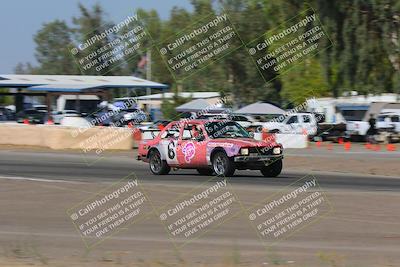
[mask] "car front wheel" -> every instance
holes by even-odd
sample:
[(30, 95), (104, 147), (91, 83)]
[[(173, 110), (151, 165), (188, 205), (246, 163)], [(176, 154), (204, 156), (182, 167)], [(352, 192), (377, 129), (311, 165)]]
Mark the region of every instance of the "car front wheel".
[(149, 161), (150, 169), (153, 174), (160, 175), (165, 175), (169, 173), (170, 171), (170, 167), (165, 160), (162, 160), (159, 151), (155, 150), (154, 150), (152, 152), (151, 150), (149, 157)]
[(263, 175), (263, 176), (268, 177), (276, 177), (281, 173), (283, 165), (282, 161), (281, 159), (272, 163), (267, 166), (265, 166), (260, 170)]
[(219, 151), (213, 156), (212, 161), (212, 166), (215, 173), (219, 176), (224, 176), (226, 177), (233, 176), (235, 169), (234, 164), (231, 159), (227, 156), (225, 152)]

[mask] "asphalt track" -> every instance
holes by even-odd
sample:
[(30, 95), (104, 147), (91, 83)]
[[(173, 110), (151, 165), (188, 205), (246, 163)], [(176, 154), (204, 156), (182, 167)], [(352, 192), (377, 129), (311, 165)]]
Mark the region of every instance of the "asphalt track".
[[(193, 266), (205, 263), (218, 264), (229, 259), (245, 266), (400, 266), (400, 244), (400, 216), (399, 212), (400, 194), (400, 177), (351, 173), (341, 173), (337, 171), (316, 171), (312, 169), (294, 170), (286, 168), (278, 178), (264, 178), (256, 171), (240, 171), (228, 180), (245, 205), (255, 203), (308, 175), (314, 176), (332, 204), (332, 212), (324, 218), (276, 245), (267, 248), (259, 242), (245, 215), (226, 223), (210, 234), (192, 242), (176, 252), (160, 226), (158, 216), (134, 225), (121, 235), (114, 236), (91, 251), (87, 252), (65, 211), (89, 196), (95, 194), (109, 185), (132, 173), (147, 186), (156, 208), (163, 207), (168, 197), (184, 193), (202, 184), (206, 186), (210, 177), (198, 175), (195, 170), (179, 170), (165, 176), (150, 175), (147, 164), (136, 161), (134, 152), (120, 152), (103, 154), (101, 158), (95, 155), (84, 155), (77, 151), (59, 151), (3, 148), (0, 153), (0, 245), (5, 250), (13, 251), (21, 243), (34, 248), (59, 266), (101, 266), (121, 261), (124, 265), (132, 262), (157, 260), (162, 265), (168, 266), (181, 262), (181, 266)], [(324, 158), (346, 164), (346, 159), (342, 151), (335, 152), (296, 150), (287, 152), (286, 161), (290, 162), (295, 158)], [(398, 159), (398, 153), (373, 153), (355, 152), (346, 154), (346, 158), (364, 158), (369, 165)]]
[[(207, 181), (210, 177), (200, 175), (194, 170), (173, 170), (169, 175), (157, 176), (151, 174), (146, 163), (138, 162), (135, 158), (135, 152), (117, 152), (104, 154), (100, 156), (84, 154), (77, 152), (55, 152), (12, 150), (0, 150), (0, 176), (39, 178), (43, 179), (92, 182), (113, 182), (133, 172), (141, 180), (151, 182), (164, 182), (173, 181), (181, 183), (193, 182), (197, 183)], [(307, 175), (312, 174), (317, 177), (322, 188), (333, 188), (376, 191), (377, 190), (400, 191), (400, 170), (399, 177), (390, 177), (378, 175), (364, 175), (348, 173), (333, 172), (293, 171), (284, 168), (282, 174), (277, 178), (265, 178), (257, 171), (237, 171), (230, 181), (231, 183), (238, 184), (268, 186), (285, 186)], [(299, 156), (299, 151), (293, 151), (286, 157)], [(322, 157), (318, 154), (304, 154), (300, 156), (315, 157)], [(388, 158), (399, 157), (398, 153), (387, 155)], [(379, 164), (372, 160), (370, 164)], [(354, 157), (359, 156), (354, 153)]]

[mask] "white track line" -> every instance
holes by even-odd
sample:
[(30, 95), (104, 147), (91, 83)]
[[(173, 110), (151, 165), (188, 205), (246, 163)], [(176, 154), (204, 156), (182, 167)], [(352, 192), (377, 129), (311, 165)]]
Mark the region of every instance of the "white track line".
[(13, 176), (0, 176), (0, 179), (15, 180), (20, 180), (33, 181), (40, 182), (57, 183), (64, 183), (77, 184), (81, 184), (86, 182), (73, 181), (61, 180), (57, 180), (38, 178), (25, 177)]

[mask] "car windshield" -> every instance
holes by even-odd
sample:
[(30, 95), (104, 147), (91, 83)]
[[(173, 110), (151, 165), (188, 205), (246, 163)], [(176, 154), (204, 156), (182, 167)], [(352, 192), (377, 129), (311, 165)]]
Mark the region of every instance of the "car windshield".
[(224, 138), (238, 137), (239, 138), (250, 138), (250, 136), (247, 131), (238, 124), (236, 122), (230, 121), (217, 121), (215, 122), (209, 122), (205, 123), (205, 127), (208, 135), (211, 139)]
[(378, 119), (379, 122), (384, 122), (386, 117), (387, 116), (379, 116)]

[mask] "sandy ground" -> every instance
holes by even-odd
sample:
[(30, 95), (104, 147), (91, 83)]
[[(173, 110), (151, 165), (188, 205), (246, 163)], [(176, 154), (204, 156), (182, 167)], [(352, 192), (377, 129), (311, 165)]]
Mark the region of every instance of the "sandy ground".
[[(262, 242), (249, 222), (246, 214), (241, 213), (199, 238), (176, 248), (177, 242), (172, 241), (161, 224), (158, 216), (164, 205), (200, 185), (197, 177), (188, 172), (177, 179), (146, 179), (147, 167), (142, 164), (131, 165), (132, 152), (118, 152), (110, 155), (110, 161), (86, 168), (102, 172), (101, 166), (112, 166), (116, 160), (121, 163), (118, 168), (126, 167), (139, 172), (144, 180), (143, 185), (157, 212), (143, 220), (126, 227), (122, 231), (88, 250), (85, 246), (66, 211), (81, 201), (111, 185), (110, 181), (103, 179), (51, 180), (52, 173), (71, 172), (62, 165), (75, 160), (74, 151), (69, 151), (68, 158), (63, 154), (67, 152), (27, 148), (1, 147), (0, 165), (6, 169), (0, 171), (1, 176), (15, 170), (19, 158), (24, 178), (29, 176), (34, 167), (22, 168), (26, 164), (35, 164), (30, 155), (22, 157), (21, 152), (34, 152), (38, 160), (54, 158), (54, 163), (39, 173), (47, 174), (46, 180), (34, 179), (0, 179), (0, 266), (176, 266), (250, 266), (349, 267), (400, 267), (400, 215), (399, 211), (400, 189), (396, 180), (400, 179), (399, 169), (399, 151), (392, 152), (367, 150), (361, 145), (354, 145), (349, 152), (339, 145), (318, 147), (313, 144), (312, 148), (301, 150), (288, 150), (284, 168), (300, 174), (268, 180), (252, 177), (251, 183), (245, 184), (246, 173), (239, 177), (240, 182), (230, 185), (246, 209), (284, 189), (277, 181), (299, 179), (306, 173), (316, 171), (329, 172), (323, 180), (348, 179), (352, 186), (339, 188), (334, 186), (321, 188), (330, 204), (327, 213), (285, 239), (273, 244)], [(357, 188), (358, 181), (367, 181), (371, 174), (399, 177), (388, 181), (389, 186), (379, 187), (379, 176), (372, 180), (378, 184)], [(14, 158), (7, 159), (3, 156), (14, 154)], [(64, 156), (66, 163), (60, 161)]]
[[(288, 238), (270, 246), (260, 241), (248, 221), (245, 215), (241, 214), (198, 239), (183, 246), (176, 250), (156, 215), (129, 226), (121, 232), (87, 251), (82, 241), (65, 212), (79, 201), (104, 188), (105, 184), (81, 183), (44, 182), (20, 180), (1, 180), (0, 208), (1, 212), (0, 245), (2, 249), (2, 266), (46, 265), (51, 266), (265, 266), (399, 266), (400, 262), (400, 230), (400, 215), (398, 211), (400, 196), (397, 192), (368, 192), (349, 190), (326, 190), (325, 194), (332, 206), (329, 213)], [(150, 183), (144, 185), (155, 206), (159, 207), (177, 196), (191, 190), (193, 186), (177, 185), (162, 185)], [(275, 193), (278, 188), (266, 188), (258, 186), (232, 186), (245, 207), (248, 207)]]

